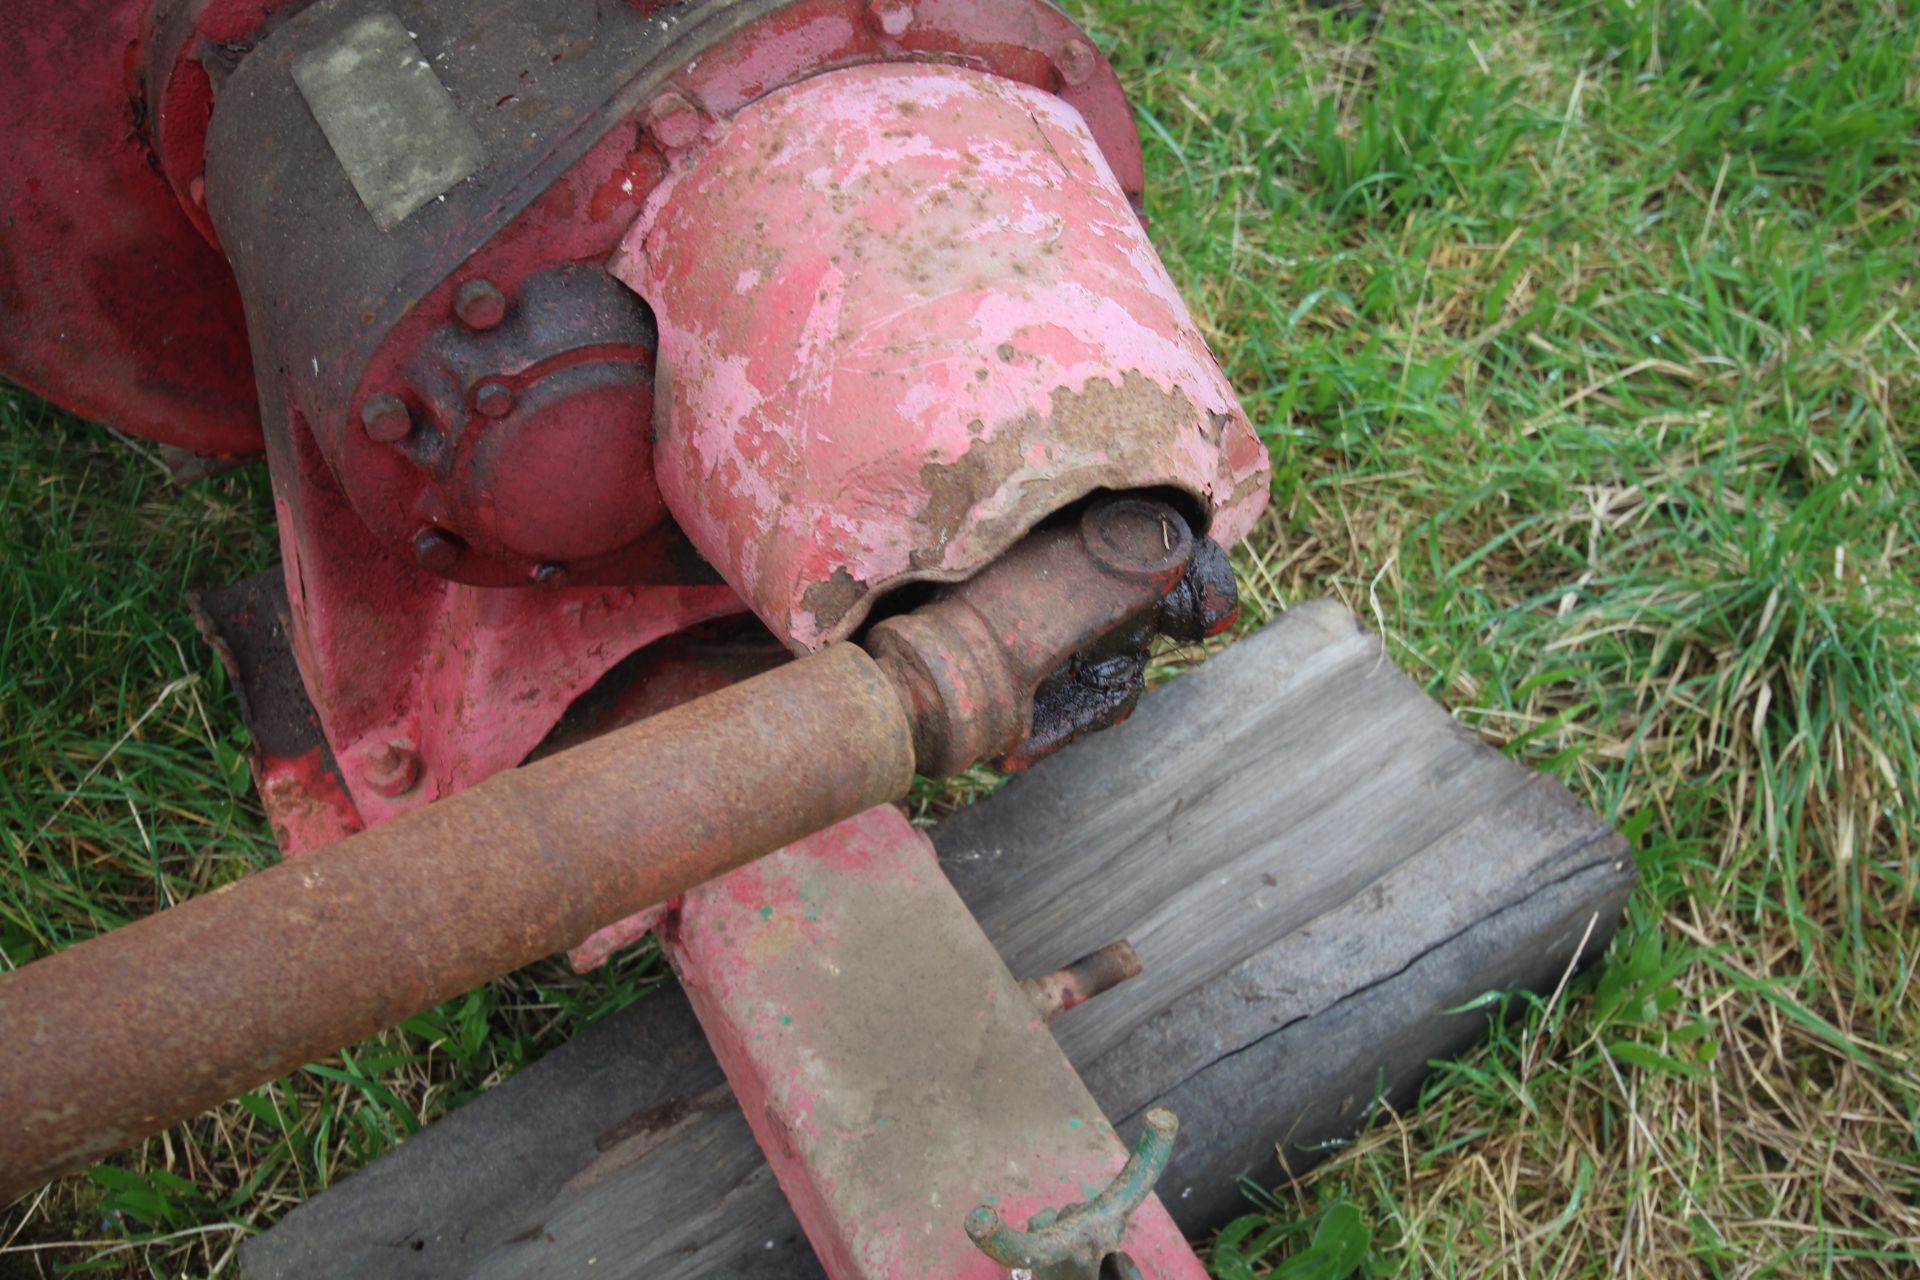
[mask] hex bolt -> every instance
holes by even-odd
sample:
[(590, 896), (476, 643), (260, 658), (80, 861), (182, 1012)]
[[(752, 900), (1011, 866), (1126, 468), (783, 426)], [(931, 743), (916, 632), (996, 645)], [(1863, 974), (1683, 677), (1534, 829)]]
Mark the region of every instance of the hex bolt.
[(505, 296), (493, 282), (484, 278), (477, 277), (463, 282), (455, 293), (454, 310), (460, 321), (470, 329), (482, 331), (497, 327), (505, 318), (507, 303)]
[(364, 430), (371, 439), (382, 444), (395, 444), (405, 439), (411, 431), (411, 415), (404, 401), (394, 393), (382, 392), (369, 397), (362, 406), (361, 419)]
[(1081, 39), (1070, 39), (1061, 45), (1053, 60), (1064, 83), (1069, 86), (1078, 86), (1087, 82), (1093, 75), (1098, 66), (1099, 57), (1092, 45)]
[(417, 533), (413, 540), (413, 550), (417, 565), (431, 572), (443, 573), (452, 568), (459, 558), (460, 544), (456, 538), (437, 528), (428, 527)]
[(698, 138), (705, 124), (704, 114), (681, 93), (669, 90), (658, 95), (648, 105), (644, 114), (648, 129), (663, 147), (680, 148), (689, 145)]
[(899, 38), (911, 27), (915, 19), (913, 0), (871, 0), (867, 12), (869, 21), (876, 30), (890, 37)]
[(549, 561), (536, 565), (529, 575), (532, 584), (544, 590), (557, 590), (568, 584), (569, 572), (565, 565)]
[(364, 758), (367, 782), (378, 794), (390, 798), (397, 797), (412, 789), (420, 778), (421, 764), (418, 753), (400, 743), (380, 742), (368, 750)]
[(474, 405), (478, 412), (485, 416), (496, 419), (505, 417), (513, 410), (514, 394), (511, 388), (499, 380), (488, 380), (480, 385), (474, 395)]

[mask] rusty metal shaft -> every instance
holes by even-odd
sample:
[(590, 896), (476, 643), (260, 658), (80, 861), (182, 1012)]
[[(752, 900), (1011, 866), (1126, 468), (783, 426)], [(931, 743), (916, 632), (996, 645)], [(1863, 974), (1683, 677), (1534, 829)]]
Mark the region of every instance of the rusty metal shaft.
[(0, 977), (0, 1202), (530, 962), (574, 946), (598, 929), (906, 792), (917, 767), (933, 775), (1022, 749), (1032, 732), (1035, 691), (1067, 656), (1153, 619), (1192, 563), (1194, 540), (1176, 513), (1158, 504), (1123, 497), (1092, 505), (1081, 519), (1038, 531), (980, 575), (873, 631), (874, 656), (846, 642), (486, 781), (476, 787)]
[(38, 961), (0, 979), (0, 1202), (516, 968), (576, 944), (595, 928), (667, 899), (740, 864), (906, 792), (914, 772), (911, 727), (890, 681), (863, 651), (845, 643), (517, 770), (331, 846)]

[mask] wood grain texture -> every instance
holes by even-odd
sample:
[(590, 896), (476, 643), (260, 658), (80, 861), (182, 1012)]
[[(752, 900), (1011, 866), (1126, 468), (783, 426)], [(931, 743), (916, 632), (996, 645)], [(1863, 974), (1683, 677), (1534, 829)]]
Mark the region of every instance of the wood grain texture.
[[(1238, 1179), (1272, 1186), (1354, 1132), (1380, 1103), (1407, 1105), (1432, 1060), (1457, 1054), (1484, 1035), (1486, 1013), (1449, 1013), (1490, 989), (1551, 988), (1574, 960), (1603, 950), (1634, 877), (1623, 841), (1557, 784), (1519, 767), (1462, 729), (1387, 661), (1379, 645), (1337, 604), (1309, 602), (1149, 696), (1131, 721), (1070, 748), (934, 830), (943, 865), (1016, 974), (1042, 973), (1122, 936), (1131, 939), (1146, 965), (1142, 976), (1059, 1019), (1054, 1031), (1096, 1097), (1130, 1138), (1146, 1106), (1171, 1105), (1184, 1123), (1162, 1197), (1186, 1229), (1203, 1232), (1245, 1207)], [(241, 1251), (246, 1276), (508, 1277), (814, 1277), (820, 1274), (676, 992), (661, 992), (609, 1020), (296, 1212)]]

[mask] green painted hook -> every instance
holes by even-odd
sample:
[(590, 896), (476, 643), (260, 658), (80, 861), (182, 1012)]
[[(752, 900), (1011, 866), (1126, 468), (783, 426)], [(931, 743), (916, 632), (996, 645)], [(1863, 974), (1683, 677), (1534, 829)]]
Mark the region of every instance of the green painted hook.
[[(1032, 1271), (1033, 1280), (1099, 1280), (1100, 1265), (1119, 1247), (1130, 1215), (1144, 1202), (1167, 1165), (1178, 1128), (1178, 1119), (1168, 1110), (1159, 1107), (1148, 1111), (1142, 1130), (1122, 1170), (1109, 1185), (1091, 1200), (1071, 1205), (1057, 1212), (1046, 1209), (1035, 1215), (1025, 1231), (1006, 1224), (993, 1207), (984, 1204), (967, 1216), (966, 1232), (980, 1250), (1001, 1265)], [(1116, 1261), (1122, 1280), (1141, 1280), (1138, 1266), (1121, 1254)]]

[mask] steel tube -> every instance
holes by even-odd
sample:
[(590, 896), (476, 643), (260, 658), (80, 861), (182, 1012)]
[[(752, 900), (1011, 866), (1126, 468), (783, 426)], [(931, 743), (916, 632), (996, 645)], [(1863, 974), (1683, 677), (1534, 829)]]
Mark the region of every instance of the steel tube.
[(0, 1202), (527, 963), (575, 945), (593, 931), (847, 817), (904, 795), (914, 774), (913, 729), (890, 680), (865, 652), (844, 643), (486, 782), (295, 862), (279, 865), (0, 977)]

